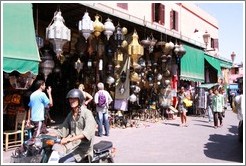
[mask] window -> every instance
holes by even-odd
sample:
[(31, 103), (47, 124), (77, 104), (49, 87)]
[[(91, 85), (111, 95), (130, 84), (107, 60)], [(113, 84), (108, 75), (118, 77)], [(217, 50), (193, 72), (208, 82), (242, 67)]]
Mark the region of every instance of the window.
[(117, 3), (117, 7), (119, 7), (123, 9), (128, 10), (128, 3)]
[(162, 25), (166, 24), (165, 23), (165, 6), (159, 3), (152, 3), (152, 22), (156, 22)]
[(170, 13), (170, 29), (172, 30), (173, 29), (177, 31), (178, 31), (178, 12), (177, 12), (173, 10), (171, 10)]
[(211, 38), (211, 48), (215, 48), (219, 49), (219, 46), (218, 39)]

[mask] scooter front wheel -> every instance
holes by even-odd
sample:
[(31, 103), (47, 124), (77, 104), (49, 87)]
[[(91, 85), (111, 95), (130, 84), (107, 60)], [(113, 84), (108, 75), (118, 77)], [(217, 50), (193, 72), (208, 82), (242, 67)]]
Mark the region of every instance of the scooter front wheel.
[(100, 163), (114, 163), (114, 159), (111, 157), (107, 157), (109, 158), (102, 159), (98, 162)]

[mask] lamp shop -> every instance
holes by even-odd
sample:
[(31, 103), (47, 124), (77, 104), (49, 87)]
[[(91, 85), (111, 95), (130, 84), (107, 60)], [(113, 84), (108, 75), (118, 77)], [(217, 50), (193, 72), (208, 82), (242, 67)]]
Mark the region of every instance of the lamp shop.
[[(19, 38), (19, 43), (24, 43), (28, 46), (29, 53), (38, 55), (36, 58), (31, 57), (23, 63), (14, 61), (22, 61), (27, 54), (20, 55), (16, 60), (13, 57), (10, 62), (6, 61), (8, 57), (4, 57), (3, 64), (8, 67), (4, 68), (3, 77), (4, 114), (8, 115), (8, 119), (4, 119), (5, 126), (11, 127), (11, 118), (14, 117), (16, 110), (28, 110), (28, 105), (29, 97), (33, 90), (35, 81), (39, 79), (45, 79), (47, 87), (51, 85), (54, 106), (51, 109), (52, 116), (60, 116), (65, 117), (68, 112), (68, 104), (65, 97), (68, 91), (74, 88), (78, 88), (79, 84), (84, 84), (85, 90), (93, 96), (97, 90), (96, 86), (98, 82), (104, 82), (105, 89), (109, 91), (114, 100), (110, 110), (114, 114), (121, 111), (130, 118), (134, 118), (133, 115), (144, 110), (153, 110), (158, 109), (158, 97), (161, 88), (170, 87), (175, 100), (178, 86), (190, 85), (197, 86), (198, 82), (203, 81), (204, 77), (201, 79), (198, 77), (191, 79), (182, 74), (180, 63), (186, 63), (192, 65), (189, 58), (185, 58), (186, 54), (190, 53), (195, 54), (204, 54), (203, 49), (193, 45), (185, 41), (175, 37), (169, 33), (165, 33), (148, 27), (149, 22), (143, 17), (141, 21), (135, 22), (117, 16), (111, 13), (105, 13), (104, 10), (98, 10), (92, 5), (69, 3), (33, 3), (28, 7), (31, 20), (27, 20), (28, 17), (16, 10), (8, 16), (14, 21), (23, 20), (19, 17), (27, 18), (25, 24), (30, 23), (30, 28), (22, 29), (23, 32), (17, 31), (18, 38), (16, 38), (14, 31), (8, 36), (15, 38), (12, 48)], [(33, 31), (36, 40), (21, 38), (21, 35), (28, 34)], [(22, 66), (14, 69), (8, 69), (12, 66), (16, 64), (22, 63)], [(88, 108), (95, 112), (95, 107), (92, 101)], [(217, 81), (217, 74), (209, 79)], [(34, 49), (34, 53), (29, 52), (36, 46), (38, 51)], [(198, 67), (204, 69), (204, 63)], [(118, 13), (117, 9), (111, 9)], [(31, 65), (36, 65), (31, 69)], [(184, 58), (184, 62), (180, 61)]]

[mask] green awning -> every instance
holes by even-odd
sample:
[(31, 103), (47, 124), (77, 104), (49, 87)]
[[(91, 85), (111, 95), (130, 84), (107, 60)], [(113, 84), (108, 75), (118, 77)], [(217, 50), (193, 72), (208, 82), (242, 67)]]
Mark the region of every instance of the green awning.
[(217, 75), (220, 76), (222, 75), (220, 63), (219, 59), (215, 57), (205, 54), (204, 53), (204, 57), (207, 62), (214, 68), (218, 71)]
[(36, 41), (35, 31), (33, 18), (32, 3), (4, 3), (3, 6), (3, 71), (9, 73), (15, 70), (21, 73), (31, 72), (36, 75), (38, 74), (38, 70), (40, 59), (38, 48)]
[(186, 48), (186, 53), (181, 59), (180, 70), (180, 79), (185, 80), (193, 81), (198, 82), (204, 82), (204, 53), (203, 51), (190, 46), (184, 45), (185, 50)]
[(202, 84), (198, 86), (201, 88), (203, 88), (210, 89), (215, 86), (218, 86), (220, 84), (216, 83), (205, 83), (207, 84)]
[(220, 66), (224, 68), (231, 68), (233, 64), (231, 63), (233, 62), (226, 61), (219, 59), (220, 63)]

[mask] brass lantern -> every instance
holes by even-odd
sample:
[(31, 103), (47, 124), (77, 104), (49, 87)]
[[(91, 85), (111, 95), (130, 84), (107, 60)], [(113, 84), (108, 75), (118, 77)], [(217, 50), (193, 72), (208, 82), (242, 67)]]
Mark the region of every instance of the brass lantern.
[(97, 14), (95, 17), (95, 21), (93, 23), (94, 30), (94, 34), (96, 37), (100, 36), (101, 33), (104, 29), (104, 25), (99, 21), (99, 17)]
[(61, 11), (57, 11), (59, 12), (55, 12), (54, 16), (55, 17), (51, 20), (54, 21), (52, 25), (50, 23), (49, 25), (46, 29), (46, 39), (48, 39), (53, 45), (53, 49), (56, 54), (59, 60), (62, 55), (63, 49), (62, 51), (64, 44), (71, 40), (71, 30), (67, 28), (64, 24), (65, 21), (61, 15)]
[(132, 36), (132, 38), (133, 38), (131, 43), (129, 44), (128, 49), (128, 54), (132, 56), (131, 57), (133, 61), (133, 68), (137, 68), (139, 67), (138, 60), (143, 54), (144, 53), (144, 49), (143, 46), (141, 46), (138, 42), (138, 38), (139, 38), (137, 33), (136, 30), (135, 30)]

